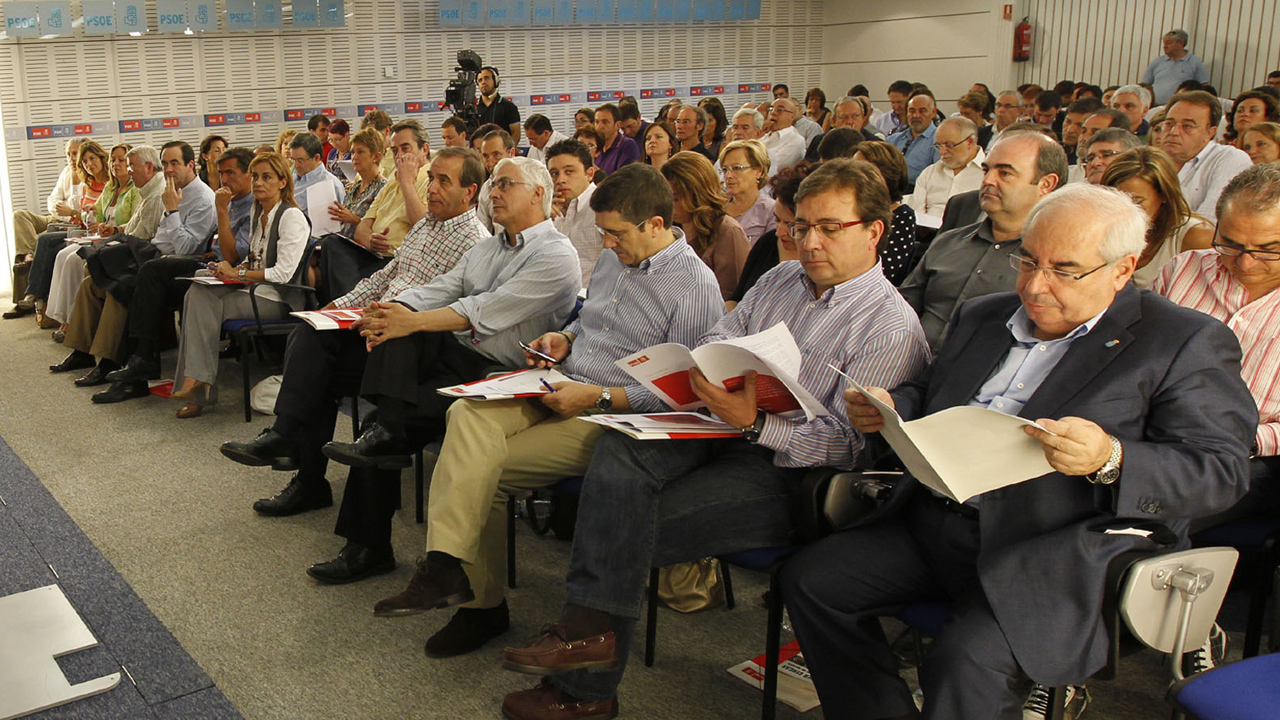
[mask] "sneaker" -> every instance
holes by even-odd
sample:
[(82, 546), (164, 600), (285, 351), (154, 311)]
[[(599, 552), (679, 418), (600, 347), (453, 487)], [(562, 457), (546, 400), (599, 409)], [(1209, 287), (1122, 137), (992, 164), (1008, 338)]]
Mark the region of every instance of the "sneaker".
[(1218, 624), (1214, 623), (1204, 643), (1198, 648), (1184, 654), (1182, 660), (1182, 671), (1185, 678), (1214, 668), (1225, 659), (1228, 639), (1227, 634)]
[[(1051, 688), (1037, 683), (1033, 687), (1023, 707), (1023, 720), (1043, 720), (1048, 717), (1050, 693)], [(1079, 686), (1069, 685), (1065, 687), (1066, 693), (1063, 717), (1067, 720), (1075, 720), (1083, 714), (1090, 700), (1086, 685)]]

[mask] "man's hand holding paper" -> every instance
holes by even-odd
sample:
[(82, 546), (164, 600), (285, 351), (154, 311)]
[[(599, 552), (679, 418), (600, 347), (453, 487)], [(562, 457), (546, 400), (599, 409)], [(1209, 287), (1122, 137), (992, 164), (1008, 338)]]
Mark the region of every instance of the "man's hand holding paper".
[(694, 392), (706, 405), (708, 409), (727, 424), (736, 428), (746, 428), (754, 423), (758, 413), (756, 397), (757, 375), (756, 371), (749, 371), (745, 374), (743, 388), (737, 391), (729, 391), (707, 379), (698, 368), (694, 367), (689, 370), (690, 383)]
[(1046, 460), (1054, 470), (1070, 476), (1083, 476), (1098, 471), (1109, 459), (1111, 447), (1108, 433), (1094, 422), (1078, 417), (1065, 417), (1059, 420), (1043, 418), (1036, 421), (1036, 425), (1024, 425), (1024, 432), (1041, 442)]

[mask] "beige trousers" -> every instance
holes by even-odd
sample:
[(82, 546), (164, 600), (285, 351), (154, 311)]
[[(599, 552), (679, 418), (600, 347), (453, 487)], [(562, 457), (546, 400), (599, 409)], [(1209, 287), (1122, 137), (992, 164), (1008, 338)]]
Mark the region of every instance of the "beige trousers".
[(491, 608), (503, 602), (506, 559), (506, 493), (542, 488), (585, 472), (603, 427), (573, 418), (560, 418), (536, 399), (519, 399), (483, 402), (462, 399), (452, 404), (447, 412), (447, 429), (444, 443), (433, 472), (428, 502), (427, 551), (442, 551), (462, 560), (476, 598), (468, 607)]
[(80, 284), (64, 343), (66, 347), (91, 354), (101, 359), (109, 359), (123, 363), (122, 346), (127, 328), (127, 308), (115, 300), (93, 282), (92, 278), (86, 276)]
[(59, 220), (52, 216), (41, 215), (25, 210), (18, 210), (13, 213), (14, 237), (14, 254), (20, 256), (33, 253), (35, 249), (37, 236), (45, 231), (49, 223)]

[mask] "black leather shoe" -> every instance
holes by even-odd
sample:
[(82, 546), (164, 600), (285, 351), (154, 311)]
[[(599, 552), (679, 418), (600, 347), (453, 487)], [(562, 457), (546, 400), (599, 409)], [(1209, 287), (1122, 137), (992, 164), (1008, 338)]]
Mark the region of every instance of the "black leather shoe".
[(427, 656), (435, 658), (447, 658), (471, 652), (478, 649), (491, 640), (507, 632), (510, 626), (507, 602), (505, 600), (495, 608), (478, 609), (474, 608), (459, 608), (447, 624), (426, 641), (424, 649)]
[(394, 556), (390, 549), (378, 552), (351, 540), (339, 553), (337, 557), (329, 561), (315, 564), (308, 568), (307, 572), (311, 577), (324, 584), (345, 584), (359, 581), (375, 575), (391, 572), (395, 567)]
[(411, 455), (416, 449), (406, 440), (393, 435), (379, 423), (375, 423), (354, 442), (350, 443), (329, 442), (321, 449), (326, 457), (346, 465), (358, 467), (374, 467), (388, 469), (401, 469), (409, 467), (412, 463)]
[(128, 359), (125, 366), (112, 372), (107, 376), (107, 380), (114, 382), (130, 380), (146, 380), (159, 379), (161, 367), (158, 361), (134, 355)]
[(244, 465), (256, 467), (269, 465), (276, 471), (296, 471), (298, 467), (297, 458), (297, 451), (294, 445), (272, 428), (266, 428), (252, 442), (224, 442), (219, 450), (225, 457)]
[(463, 604), (472, 601), (475, 596), (464, 569), (460, 567), (447, 567), (428, 558), (419, 561), (414, 575), (406, 589), (394, 596), (382, 600), (375, 604), (374, 615), (380, 617), (397, 617), (415, 614), (432, 609), (439, 609)]
[(50, 373), (62, 373), (91, 368), (97, 365), (92, 354), (76, 350), (70, 353), (64, 360), (57, 364), (49, 366)]
[(280, 517), (290, 516), (312, 510), (330, 507), (333, 503), (330, 485), (325, 479), (310, 481), (301, 479), (296, 474), (281, 492), (270, 498), (260, 499), (253, 504), (253, 511), (265, 516)]
[(91, 387), (108, 383), (106, 376), (119, 366), (116, 363), (108, 359), (103, 359), (88, 373), (74, 381), (74, 385), (78, 387)]
[(121, 383), (114, 383), (108, 389), (94, 394), (91, 399), (94, 404), (110, 404), (122, 402), (131, 399), (145, 397), (150, 394), (147, 382), (123, 382)]

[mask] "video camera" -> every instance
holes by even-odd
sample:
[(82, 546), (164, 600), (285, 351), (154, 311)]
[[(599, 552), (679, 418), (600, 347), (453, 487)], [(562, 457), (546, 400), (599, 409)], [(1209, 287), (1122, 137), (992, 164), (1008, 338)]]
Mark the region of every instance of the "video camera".
[(450, 82), (446, 90), (445, 103), (453, 108), (455, 115), (463, 119), (471, 129), (478, 125), (479, 112), (477, 108), (477, 77), (483, 65), (481, 57), (470, 49), (457, 52), (456, 78)]

